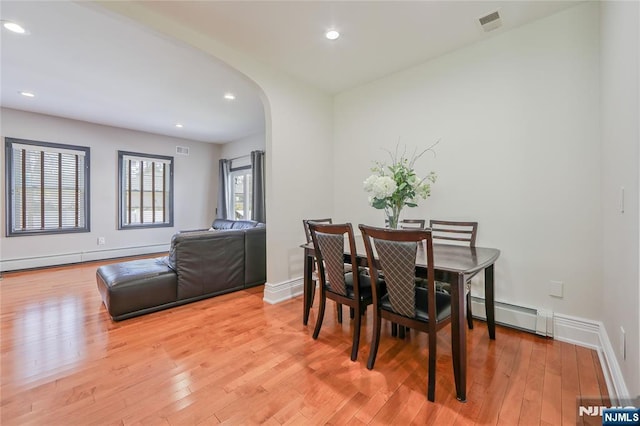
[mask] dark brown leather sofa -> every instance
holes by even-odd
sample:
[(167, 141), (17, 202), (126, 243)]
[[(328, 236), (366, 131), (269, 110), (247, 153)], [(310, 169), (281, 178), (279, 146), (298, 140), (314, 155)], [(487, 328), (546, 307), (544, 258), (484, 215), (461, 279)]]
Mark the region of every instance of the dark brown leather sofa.
[(146, 259), (105, 265), (98, 268), (96, 275), (98, 289), (109, 314), (113, 320), (120, 320), (184, 304), (249, 287), (263, 284), (266, 280), (266, 229), (264, 225), (253, 221), (235, 221), (216, 219), (212, 225), (213, 230), (197, 230), (177, 233), (172, 238), (169, 256), (156, 259)]

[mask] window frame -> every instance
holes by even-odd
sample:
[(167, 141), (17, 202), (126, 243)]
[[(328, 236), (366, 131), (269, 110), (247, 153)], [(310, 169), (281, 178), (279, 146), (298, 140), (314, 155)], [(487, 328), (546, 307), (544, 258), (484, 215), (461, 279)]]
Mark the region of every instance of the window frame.
[[(228, 209), (227, 216), (235, 220), (250, 220), (251, 214), (247, 219), (246, 214), (247, 210), (252, 213), (251, 199), (246, 196), (253, 193), (252, 183), (252, 179), (246, 181), (246, 176), (251, 176), (253, 172), (251, 165), (237, 167), (229, 169), (229, 189), (230, 205)], [(245, 176), (245, 204), (248, 208), (244, 210), (245, 212), (245, 219), (235, 219), (235, 190), (234, 179), (236, 175), (236, 172), (244, 172), (242, 173), (237, 173)], [(248, 190), (251, 185), (250, 192)]]
[[(91, 232), (90, 221), (91, 216), (90, 211), (90, 147), (31, 140), (9, 137), (5, 137), (5, 236), (12, 237), (36, 235), (48, 235)], [(55, 150), (79, 151), (84, 153), (84, 168), (83, 172), (84, 186), (84, 198), (81, 205), (84, 209), (84, 226), (78, 227), (47, 229), (37, 229), (13, 230), (14, 220), (13, 214), (14, 208), (14, 196), (13, 192), (14, 184), (14, 179), (13, 148), (14, 144), (21, 145), (28, 145), (38, 147), (40, 151), (47, 152), (46, 147)]]
[[(174, 227), (174, 157), (118, 150), (118, 230), (141, 229)], [(146, 223), (126, 224), (124, 220), (126, 214), (125, 209), (126, 203), (123, 201), (126, 193), (126, 182), (124, 176), (124, 157), (126, 156), (145, 158), (152, 160), (159, 160), (169, 164), (169, 185), (168, 208), (168, 214), (169, 218), (168, 222), (157, 223), (157, 222), (145, 224)], [(141, 214), (144, 214), (142, 210)]]

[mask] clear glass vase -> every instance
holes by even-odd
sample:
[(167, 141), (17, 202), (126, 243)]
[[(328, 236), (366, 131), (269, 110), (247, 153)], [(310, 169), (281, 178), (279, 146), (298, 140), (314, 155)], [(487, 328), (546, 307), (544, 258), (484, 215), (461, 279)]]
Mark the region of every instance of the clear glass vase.
[(398, 229), (400, 212), (401, 212), (401, 208), (395, 207), (391, 207), (389, 208), (385, 208), (386, 222), (386, 226), (389, 228), (394, 229)]

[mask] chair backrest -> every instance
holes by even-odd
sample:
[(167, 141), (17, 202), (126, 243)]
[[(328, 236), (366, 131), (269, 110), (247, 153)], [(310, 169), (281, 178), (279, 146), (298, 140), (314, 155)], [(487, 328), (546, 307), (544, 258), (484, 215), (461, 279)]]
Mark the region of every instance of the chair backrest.
[(423, 219), (405, 219), (400, 221), (400, 225), (401, 229), (424, 229), (425, 227), (425, 220)]
[[(398, 226), (399, 224), (399, 229), (424, 229), (426, 222), (424, 219), (404, 219), (399, 221)], [(388, 218), (385, 218), (385, 227), (389, 227), (389, 222)]]
[(309, 222), (324, 223), (332, 224), (332, 219), (330, 218), (325, 218), (323, 219), (307, 219), (303, 220), (303, 225), (305, 233), (305, 235), (307, 243), (311, 243), (312, 241), (310, 232), (309, 227)]
[[(432, 240), (431, 230), (396, 230), (359, 225), (366, 249), (370, 273), (373, 282), (377, 281), (380, 269), (384, 274), (384, 279), (389, 297), (389, 301), (394, 312), (410, 318), (415, 317), (416, 298), (416, 257), (419, 250), (424, 250), (424, 259), (427, 265), (426, 274), (423, 268), (417, 278), (426, 278), (428, 298), (427, 304), (429, 312), (436, 312), (435, 297), (434, 268)], [(371, 286), (374, 293), (374, 304), (378, 302), (379, 298), (377, 286)]]
[(439, 220), (431, 220), (430, 224), (433, 240), (439, 241), (437, 240), (443, 240), (464, 243), (468, 243), (471, 247), (475, 247), (478, 222), (449, 221)]
[[(321, 223), (317, 221), (309, 221), (308, 224), (311, 237), (314, 247), (319, 273), (320, 285), (334, 293), (347, 296), (347, 292), (344, 269), (345, 235), (347, 235), (349, 252), (351, 264), (356, 265), (356, 253), (355, 240), (351, 223), (341, 224)], [(355, 299), (359, 300), (359, 279), (358, 274), (353, 274), (353, 290)]]

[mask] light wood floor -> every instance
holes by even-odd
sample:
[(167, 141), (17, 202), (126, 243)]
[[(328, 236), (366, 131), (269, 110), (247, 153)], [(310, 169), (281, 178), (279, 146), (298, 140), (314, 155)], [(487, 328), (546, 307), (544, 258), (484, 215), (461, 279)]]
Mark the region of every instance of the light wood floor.
[(489, 341), (485, 324), (477, 321), (475, 329), (468, 333), (468, 401), (462, 404), (455, 399), (449, 328), (443, 329), (438, 338), (436, 402), (426, 401), (426, 336), (413, 333), (404, 341), (390, 337), (388, 325), (382, 335), (375, 371), (366, 370), (371, 328), (371, 308), (367, 314), (358, 362), (349, 361), (351, 331), (346, 308), (344, 325), (336, 324), (335, 309), (328, 310), (318, 341), (310, 338), (317, 310), (313, 308), (308, 328), (301, 324), (301, 297), (274, 306), (263, 303), (262, 287), (226, 295), (120, 322), (110, 321), (95, 286), (95, 271), (100, 262), (82, 265), (19, 273), (6, 273), (0, 284), (1, 308), (1, 425), (86, 425), (151, 424), (155, 425), (236, 424), (349, 425), (372, 424), (518, 424), (576, 425), (576, 396), (606, 396), (606, 388), (596, 352), (498, 326), (496, 341)]

